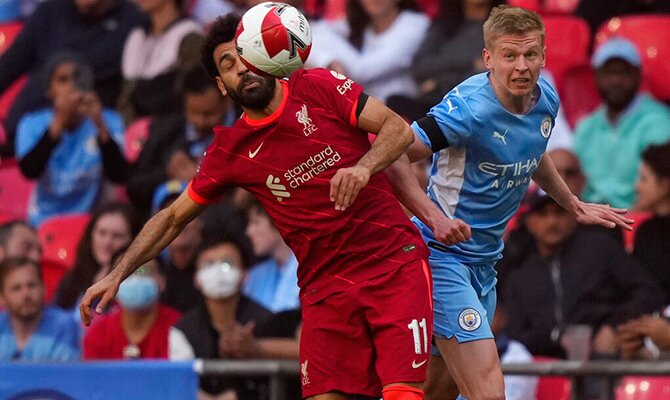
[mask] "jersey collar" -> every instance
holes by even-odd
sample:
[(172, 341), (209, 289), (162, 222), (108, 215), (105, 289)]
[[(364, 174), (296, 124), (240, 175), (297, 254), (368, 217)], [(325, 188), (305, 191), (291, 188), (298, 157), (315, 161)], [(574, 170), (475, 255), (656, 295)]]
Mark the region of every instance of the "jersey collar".
[(279, 107), (270, 115), (261, 119), (252, 119), (245, 113), (242, 118), (248, 125), (256, 127), (264, 126), (276, 121), (282, 114), (288, 99), (289, 91), (288, 83), (283, 80), (278, 81), (282, 86), (282, 99)]

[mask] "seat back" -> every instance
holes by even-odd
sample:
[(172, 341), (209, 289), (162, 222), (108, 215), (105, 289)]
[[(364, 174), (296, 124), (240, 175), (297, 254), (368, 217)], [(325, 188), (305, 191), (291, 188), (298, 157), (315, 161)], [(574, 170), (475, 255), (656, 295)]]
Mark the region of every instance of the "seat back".
[(645, 87), (656, 97), (662, 100), (670, 100), (670, 63), (666, 60), (670, 59), (670, 15), (664, 14), (646, 14), (644, 15), (631, 15), (612, 18), (601, 26), (596, 34), (595, 39), (596, 48), (608, 39), (615, 36), (627, 38), (635, 44), (641, 56), (643, 65), (642, 70)]
[(561, 100), (561, 105), (566, 115), (569, 125), (574, 129), (581, 119), (591, 113), (599, 106), (602, 101), (598, 92), (594, 79), (594, 74), (590, 64), (586, 63), (580, 65), (576, 65), (566, 70), (562, 85), (559, 89)]
[[(570, 400), (571, 396), (571, 382), (569, 378), (558, 376), (539, 376), (536, 394), (536, 400)], [(547, 357), (535, 356), (533, 358), (533, 362), (548, 362), (561, 361), (558, 359)]]
[(126, 129), (124, 137), (126, 156), (127, 160), (131, 163), (136, 161), (149, 135), (149, 129), (151, 122), (151, 117), (145, 117), (137, 120), (130, 124)]
[(670, 377), (660, 376), (637, 376), (633, 377), (624, 377), (615, 391), (615, 400), (670, 400)]
[(507, 3), (511, 6), (524, 8), (539, 13), (542, 9), (542, 5), (541, 0), (508, 0)]
[(60, 282), (64, 276), (69, 270), (65, 265), (55, 260), (44, 259), (40, 261), (40, 265), (45, 288), (45, 303), (51, 303), (51, 302)]
[[(0, 93), (0, 121), (5, 119), (14, 100), (25, 84), (27, 80), (25, 75), (17, 80), (8, 88), (4, 92)], [(20, 22), (14, 21), (12, 22), (0, 23), (0, 56), (9, 47), (21, 30), (24, 25)]]
[(35, 185), (34, 181), (26, 179), (21, 172), (18, 163), (15, 159), (3, 159), (0, 163), (0, 214), (4, 215), (7, 219), (26, 219), (28, 210), (29, 200)]
[(574, 13), (580, 2), (580, 0), (544, 0), (543, 6), (541, 11), (545, 14), (558, 14), (569, 15)]
[(69, 214), (53, 217), (48, 219), (41, 224), (38, 229), (38, 236), (43, 248), (43, 259), (61, 264), (66, 268), (71, 268), (74, 264), (76, 257), (76, 250), (79, 242), (83, 235), (90, 218), (89, 214), (84, 213), (82, 214)]
[(591, 34), (588, 24), (582, 19), (578, 17), (565, 15), (550, 15), (544, 17), (546, 36), (547, 57), (546, 68), (550, 70), (554, 76), (558, 88), (560, 88), (563, 82), (565, 72), (571, 67), (588, 63), (589, 59), (589, 52), (591, 40)]

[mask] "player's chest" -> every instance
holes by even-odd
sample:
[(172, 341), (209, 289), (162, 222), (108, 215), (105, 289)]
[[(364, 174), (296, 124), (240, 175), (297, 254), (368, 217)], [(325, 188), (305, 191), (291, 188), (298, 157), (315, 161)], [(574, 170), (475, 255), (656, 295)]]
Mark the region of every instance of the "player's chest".
[(476, 129), (474, 146), (470, 146), (471, 152), (470, 156), (480, 162), (492, 162), (500, 164), (509, 164), (537, 160), (537, 163), (544, 153), (550, 136), (553, 120), (547, 114), (544, 118), (540, 116), (520, 118), (513, 118), (497, 121), (489, 121), (485, 124), (480, 124)]

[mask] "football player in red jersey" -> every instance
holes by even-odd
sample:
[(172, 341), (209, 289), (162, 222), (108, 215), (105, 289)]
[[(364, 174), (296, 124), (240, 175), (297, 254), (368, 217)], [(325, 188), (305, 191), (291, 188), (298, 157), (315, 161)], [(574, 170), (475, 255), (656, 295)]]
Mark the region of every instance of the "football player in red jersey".
[[(287, 81), (255, 75), (239, 60), (233, 36), (240, 17), (229, 14), (213, 23), (203, 45), (202, 60), (223, 94), (229, 96), (243, 108), (244, 114), (231, 128), (215, 127), (216, 138), (203, 157), (197, 173), (185, 192), (169, 207), (156, 214), (147, 224), (113, 271), (87, 291), (81, 303), (82, 320), (88, 324), (92, 318), (91, 303), (101, 297), (95, 312), (101, 312), (114, 297), (121, 281), (140, 265), (155, 256), (208, 204), (218, 201), (226, 189), (233, 185), (243, 187), (259, 199), (299, 261), (298, 275), (303, 316), (300, 357), (303, 396), (310, 399), (383, 398), (387, 400), (423, 400), (422, 383), (425, 378), (432, 327), (431, 277), (426, 262), (428, 252), (419, 233), (402, 211), (383, 170), (402, 154), (412, 142), (412, 132), (406, 122), (376, 99), (366, 95), (357, 83), (343, 75), (323, 69), (299, 70)], [(373, 144), (368, 141), (368, 132), (378, 135)]]

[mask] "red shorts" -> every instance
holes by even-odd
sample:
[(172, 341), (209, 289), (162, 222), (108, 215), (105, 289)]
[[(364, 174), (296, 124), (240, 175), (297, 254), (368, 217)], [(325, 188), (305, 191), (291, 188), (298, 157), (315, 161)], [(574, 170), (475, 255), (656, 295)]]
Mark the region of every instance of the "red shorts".
[(433, 319), (432, 304), (432, 282), (427, 260), (417, 260), (389, 273), (352, 286), (341, 292), (337, 292), (314, 304), (303, 304), (303, 323), (300, 349), (300, 375), (304, 397), (330, 392), (340, 392), (359, 395), (381, 397), (381, 390), (384, 385), (392, 383), (425, 381), (432, 334)]

